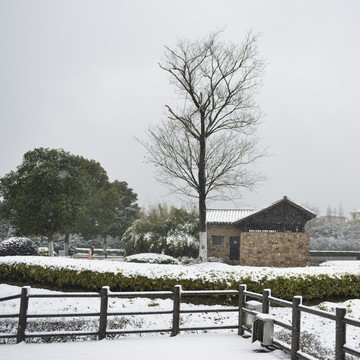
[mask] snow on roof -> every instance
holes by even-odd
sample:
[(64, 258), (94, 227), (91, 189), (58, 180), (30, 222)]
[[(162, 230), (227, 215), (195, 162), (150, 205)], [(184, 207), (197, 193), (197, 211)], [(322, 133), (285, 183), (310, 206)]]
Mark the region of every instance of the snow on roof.
[(228, 224), (232, 223), (237, 222), (255, 213), (261, 212), (265, 210), (273, 207), (284, 201), (291, 204), (296, 207), (299, 208), (308, 213), (309, 217), (312, 218), (316, 216), (313, 212), (299, 205), (290, 199), (285, 195), (283, 198), (273, 203), (269, 206), (265, 208), (259, 209), (208, 209), (206, 214), (207, 216), (207, 223), (217, 223)]
[(206, 213), (207, 219), (207, 223), (232, 223), (250, 215), (258, 211), (257, 209), (208, 209)]

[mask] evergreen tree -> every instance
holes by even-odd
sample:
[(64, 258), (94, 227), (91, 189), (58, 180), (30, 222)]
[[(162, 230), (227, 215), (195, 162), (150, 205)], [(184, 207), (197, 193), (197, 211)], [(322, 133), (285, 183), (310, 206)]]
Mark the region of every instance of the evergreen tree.
[(0, 193), (3, 197), (2, 214), (14, 227), (17, 235), (46, 236), (49, 242), (49, 253), (53, 256), (53, 237), (56, 232), (67, 233), (71, 229), (76, 228), (80, 216), (83, 211), (88, 194), (88, 190), (83, 167), (81, 165), (78, 157), (62, 150), (38, 148), (24, 154), (22, 163), (18, 166), (16, 171), (12, 171), (0, 179)]

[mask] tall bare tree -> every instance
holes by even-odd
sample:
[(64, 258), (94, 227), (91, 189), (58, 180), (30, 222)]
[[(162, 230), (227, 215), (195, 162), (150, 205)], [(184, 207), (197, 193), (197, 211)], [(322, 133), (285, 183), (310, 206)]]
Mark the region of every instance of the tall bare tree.
[(254, 98), (260, 88), (264, 62), (257, 53), (257, 36), (249, 33), (241, 45), (221, 41), (221, 32), (216, 32), (203, 39), (195, 41), (180, 40), (174, 49), (165, 46), (164, 60), (158, 66), (169, 74), (170, 84), (174, 86), (181, 102), (181, 107), (166, 105), (167, 119), (162, 121), (159, 125), (151, 127), (148, 132), (149, 139), (145, 144), (148, 151), (148, 160), (158, 168), (159, 179), (181, 193), (198, 198), (199, 212), (199, 231), (200, 245), (199, 258), (207, 258), (206, 222), (206, 200), (210, 194), (223, 195), (229, 190), (234, 190), (240, 187), (251, 188), (260, 180), (261, 175), (250, 170), (249, 166), (263, 154), (258, 151), (257, 140), (254, 133), (261, 115)]

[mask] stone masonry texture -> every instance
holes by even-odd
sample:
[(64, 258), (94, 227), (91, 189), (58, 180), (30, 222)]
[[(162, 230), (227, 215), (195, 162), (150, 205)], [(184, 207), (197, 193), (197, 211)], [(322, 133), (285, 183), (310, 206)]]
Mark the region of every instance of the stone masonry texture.
[[(277, 232), (241, 232), (235, 225), (229, 224), (208, 224), (208, 257), (214, 257), (221, 258), (227, 263), (236, 264), (230, 261), (230, 237), (240, 237), (240, 261), (235, 263), (246, 266), (263, 266), (286, 267), (299, 267), (309, 265), (309, 238), (307, 233)], [(224, 241), (223, 245), (212, 245), (212, 235), (219, 235), (224, 236)]]

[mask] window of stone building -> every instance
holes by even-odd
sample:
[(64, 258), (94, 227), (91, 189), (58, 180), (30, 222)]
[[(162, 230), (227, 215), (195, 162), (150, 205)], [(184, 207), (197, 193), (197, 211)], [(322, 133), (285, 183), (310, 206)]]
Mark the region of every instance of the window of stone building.
[(214, 235), (212, 235), (212, 245), (217, 246), (223, 246), (224, 244), (224, 236)]

